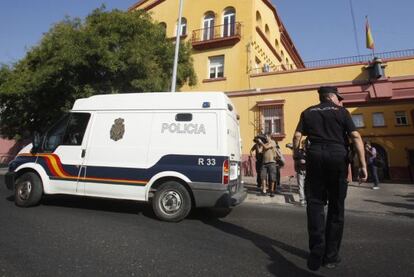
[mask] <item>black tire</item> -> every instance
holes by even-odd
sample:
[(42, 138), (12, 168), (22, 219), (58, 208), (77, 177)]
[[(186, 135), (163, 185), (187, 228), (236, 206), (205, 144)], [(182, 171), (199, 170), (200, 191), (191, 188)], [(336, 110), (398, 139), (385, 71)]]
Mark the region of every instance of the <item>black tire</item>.
[(161, 220), (171, 222), (178, 222), (184, 219), (189, 213), (191, 209), (191, 199), (190, 195), (188, 191), (184, 186), (177, 182), (173, 181), (169, 181), (164, 183), (158, 188), (152, 201), (153, 210), (156, 216)]
[(39, 203), (42, 197), (43, 191), (42, 181), (38, 175), (32, 172), (26, 172), (17, 179), (15, 185), (15, 205), (22, 207), (28, 207), (36, 205)]

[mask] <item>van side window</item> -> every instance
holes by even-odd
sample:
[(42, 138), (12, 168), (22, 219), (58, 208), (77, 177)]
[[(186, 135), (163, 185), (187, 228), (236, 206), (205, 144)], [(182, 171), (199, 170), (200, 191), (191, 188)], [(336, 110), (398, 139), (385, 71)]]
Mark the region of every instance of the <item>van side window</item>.
[(190, 113), (178, 113), (180, 114), (176, 114), (175, 119), (177, 121), (192, 121), (192, 116), (194, 116)]
[(85, 132), (87, 126), (89, 121), (90, 115), (89, 113), (73, 113), (69, 121), (62, 144), (65, 145), (81, 145)]
[(70, 113), (64, 117), (53, 126), (47, 133), (44, 142), (43, 150), (46, 152), (52, 152), (60, 145), (81, 145), (84, 134), (90, 117), (90, 113)]

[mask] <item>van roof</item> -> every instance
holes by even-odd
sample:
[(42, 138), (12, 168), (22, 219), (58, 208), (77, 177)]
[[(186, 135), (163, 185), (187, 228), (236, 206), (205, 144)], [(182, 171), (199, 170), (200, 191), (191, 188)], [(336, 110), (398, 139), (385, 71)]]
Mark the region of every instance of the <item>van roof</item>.
[(179, 110), (192, 109), (202, 109), (205, 102), (210, 102), (209, 109), (228, 109), (228, 104), (231, 102), (227, 96), (222, 92), (179, 92), (175, 93), (167, 92), (153, 92), (151, 93), (125, 93), (115, 94), (95, 95), (88, 98), (79, 99), (75, 101), (72, 111), (103, 110), (167, 110), (175, 109)]

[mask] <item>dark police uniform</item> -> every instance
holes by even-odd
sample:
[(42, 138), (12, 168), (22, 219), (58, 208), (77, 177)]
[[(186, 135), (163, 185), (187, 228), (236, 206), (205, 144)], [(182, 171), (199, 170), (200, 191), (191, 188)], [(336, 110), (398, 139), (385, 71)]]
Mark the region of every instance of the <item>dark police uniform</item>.
[[(325, 263), (337, 262), (339, 258), (338, 254), (342, 238), (344, 222), (344, 202), (347, 191), (348, 159), (347, 151), (349, 142), (348, 138), (351, 133), (356, 130), (355, 126), (349, 113), (346, 109), (329, 101), (311, 107), (302, 112), (296, 131), (308, 137), (309, 143), (307, 150), (307, 154), (305, 190), (307, 205), (309, 244), (310, 251), (313, 256), (321, 259)], [(328, 211), (326, 225), (324, 207), (328, 202)]]

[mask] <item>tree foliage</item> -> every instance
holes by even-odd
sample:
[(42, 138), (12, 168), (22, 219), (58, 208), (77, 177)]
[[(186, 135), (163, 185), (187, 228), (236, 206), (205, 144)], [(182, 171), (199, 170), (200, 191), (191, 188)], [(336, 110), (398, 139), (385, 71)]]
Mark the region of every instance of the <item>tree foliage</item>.
[[(149, 15), (143, 11), (129, 12), (114, 10), (109, 12), (101, 8), (94, 11), (84, 20), (67, 18), (53, 26), (49, 32), (44, 35), (40, 43), (29, 51), (24, 58), (11, 68), (4, 66), (0, 67), (0, 135), (10, 138), (27, 138), (34, 131), (38, 131), (54, 122), (71, 108), (75, 99), (98, 94), (162, 91), (168, 91), (171, 83), (174, 53), (174, 43), (166, 37), (163, 27), (152, 21)], [(180, 46), (179, 66), (177, 76), (177, 88), (187, 83), (194, 86), (196, 80), (191, 58), (190, 44)]]

